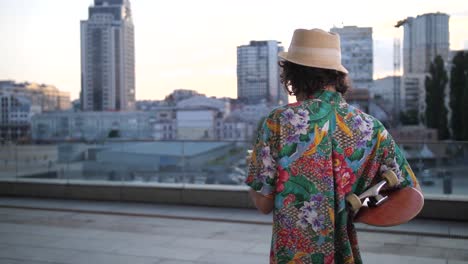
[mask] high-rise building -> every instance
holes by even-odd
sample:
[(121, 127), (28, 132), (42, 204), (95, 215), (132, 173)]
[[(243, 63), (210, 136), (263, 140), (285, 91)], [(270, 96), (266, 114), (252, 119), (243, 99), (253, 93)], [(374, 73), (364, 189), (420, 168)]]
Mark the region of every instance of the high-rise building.
[(418, 74), (428, 72), (431, 63), (437, 55), (441, 56), (446, 63), (449, 58), (449, 15), (442, 13), (429, 13), (415, 17), (409, 17), (404, 20), (399, 22), (397, 26), (404, 26), (403, 60), (404, 74), (414, 73)]
[(401, 90), (402, 108), (407, 113), (411, 111), (418, 113), (418, 119), (421, 123), (421, 115), (425, 112), (426, 106), (426, 101), (425, 81), (426, 75), (413, 73), (414, 74), (407, 74), (403, 75), (402, 80)]
[(330, 29), (331, 32), (336, 33), (340, 35), (341, 46), (342, 64), (349, 72), (349, 76), (352, 82), (352, 87), (360, 89), (369, 89), (372, 87), (373, 79), (373, 48), (372, 27), (367, 27), (345, 26), (342, 28), (337, 28), (335, 27)]
[(249, 45), (242, 45), (237, 48), (237, 73), (238, 99), (250, 103), (256, 103), (265, 100), (270, 103), (275, 104), (286, 104), (288, 101), (288, 95), (280, 83), (278, 59), (278, 53), (284, 50), (278, 41), (272, 40), (268, 41), (251, 41)]
[(135, 79), (134, 28), (132, 17), (130, 2), (129, 0), (95, 0), (94, 5), (89, 7), (89, 18), (85, 21), (81, 21), (81, 71), (82, 87), (80, 97), (82, 109), (85, 111), (110, 111), (133, 110), (135, 107)]

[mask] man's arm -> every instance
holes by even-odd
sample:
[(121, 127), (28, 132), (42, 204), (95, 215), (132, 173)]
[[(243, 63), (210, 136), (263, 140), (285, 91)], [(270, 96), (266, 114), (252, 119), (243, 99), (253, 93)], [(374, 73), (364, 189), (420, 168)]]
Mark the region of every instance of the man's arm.
[(273, 196), (265, 196), (259, 193), (252, 189), (249, 189), (249, 194), (255, 206), (258, 210), (264, 214), (268, 214), (273, 210), (274, 206), (274, 200)]

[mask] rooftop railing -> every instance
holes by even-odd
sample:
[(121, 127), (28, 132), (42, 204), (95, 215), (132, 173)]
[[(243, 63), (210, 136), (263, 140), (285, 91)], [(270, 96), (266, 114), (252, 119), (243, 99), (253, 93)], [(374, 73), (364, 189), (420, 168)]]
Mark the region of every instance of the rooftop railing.
[[(240, 141), (120, 141), (94, 143), (57, 143), (26, 145), (5, 144), (0, 146), (0, 180), (64, 182), (87, 181), (90, 185), (94, 182), (153, 184), (157, 183), (166, 184), (227, 185), (243, 187), (247, 172), (246, 151), (252, 148), (252, 142)], [(400, 144), (425, 193), (462, 196), (468, 196), (468, 142), (434, 142), (430, 143), (406, 142)]]

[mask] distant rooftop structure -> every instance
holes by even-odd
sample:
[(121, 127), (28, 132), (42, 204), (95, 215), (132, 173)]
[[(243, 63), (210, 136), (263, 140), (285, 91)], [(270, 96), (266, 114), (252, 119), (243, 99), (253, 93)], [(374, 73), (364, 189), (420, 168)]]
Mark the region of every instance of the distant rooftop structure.
[(38, 106), (41, 112), (67, 110), (71, 108), (70, 96), (70, 92), (60, 91), (57, 87), (53, 85), (43, 84), (32, 82), (16, 82), (12, 80), (0, 80), (0, 95), (12, 95), (16, 97), (22, 97), (28, 99), (31, 105)]
[(177, 103), (180, 101), (188, 99), (195, 96), (206, 96), (203, 94), (201, 94), (194, 90), (184, 89), (177, 89), (165, 97), (164, 101), (170, 102)]
[(221, 112), (228, 114), (230, 109), (230, 103), (223, 100), (218, 99), (214, 98), (209, 98), (205, 96), (201, 95), (197, 95), (178, 102), (177, 104), (177, 108), (183, 108), (204, 107), (209, 107), (218, 109)]

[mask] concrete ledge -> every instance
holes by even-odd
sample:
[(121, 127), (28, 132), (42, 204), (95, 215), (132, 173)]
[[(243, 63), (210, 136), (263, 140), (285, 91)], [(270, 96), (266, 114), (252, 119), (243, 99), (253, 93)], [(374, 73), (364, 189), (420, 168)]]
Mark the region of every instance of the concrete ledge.
[(123, 186), (121, 189), (121, 201), (146, 202), (151, 202), (169, 204), (183, 204), (182, 194), (183, 188), (166, 187), (162, 186), (157, 187), (155, 186)]
[(65, 197), (63, 198), (72, 199), (96, 200), (117, 201), (121, 201), (121, 187), (113, 185), (107, 186), (91, 185), (71, 184), (67, 184), (63, 187), (65, 188), (64, 194), (65, 192)]
[[(129, 183), (100, 181), (48, 180), (40, 180), (8, 179), (0, 181), (0, 196), (11, 196), (89, 200), (135, 202), (143, 202), (163, 204), (192, 205), (218, 207), (243, 208), (254, 208), (248, 194), (249, 186), (208, 185), (179, 184), (147, 183)], [(417, 218), (464, 221), (468, 221), (468, 196), (435, 195), (425, 195), (425, 206)]]
[(10, 181), (0, 181), (0, 195), (9, 196), (13, 196), (17, 194), (15, 191), (15, 183), (14, 181), (8, 182)]
[(452, 200), (454, 199), (446, 200), (440, 200), (429, 197), (425, 198), (425, 204), (419, 216), (421, 218), (434, 219), (447, 220), (464, 221), (468, 221), (468, 201), (464, 200)]

